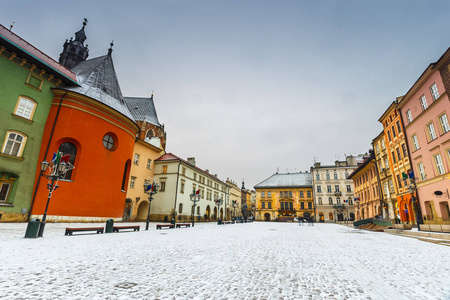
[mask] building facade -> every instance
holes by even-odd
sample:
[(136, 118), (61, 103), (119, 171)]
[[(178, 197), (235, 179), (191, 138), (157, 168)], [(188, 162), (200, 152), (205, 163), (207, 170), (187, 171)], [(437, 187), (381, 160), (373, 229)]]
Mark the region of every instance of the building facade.
[(362, 157), (347, 156), (345, 161), (336, 161), (334, 165), (322, 165), (317, 161), (311, 169), (313, 188), (313, 194), (316, 222), (326, 222), (351, 221), (355, 220), (354, 199), (355, 193), (353, 180), (348, 179), (348, 175), (354, 171), (357, 166), (357, 161), (361, 161)]
[[(190, 222), (193, 214), (196, 221), (210, 221), (220, 219), (225, 220), (226, 214), (226, 210), (230, 208), (225, 201), (230, 198), (228, 194), (229, 190), (226, 183), (218, 179), (216, 175), (210, 174), (208, 170), (203, 170), (196, 166), (195, 158), (189, 158), (185, 160), (171, 153), (166, 153), (155, 161), (154, 179), (160, 186), (159, 191), (154, 197), (151, 207), (150, 220), (169, 221), (174, 218), (178, 221), (185, 222)], [(191, 200), (191, 195), (198, 191), (200, 199), (196, 204), (195, 212), (193, 210), (193, 203)], [(218, 207), (216, 200), (221, 200)]]
[[(450, 86), (450, 49), (448, 49), (437, 62), (430, 64), (398, 104), (398, 109), (405, 125), (405, 130), (410, 152), (413, 172), (405, 181), (405, 188), (410, 195), (419, 199), (420, 206), (415, 207), (417, 211), (417, 216), (422, 219), (425, 224), (450, 224), (449, 195), (450, 179), (450, 127), (449, 123), (450, 105), (447, 91)], [(409, 169), (408, 175), (411, 174)]]
[(300, 172), (298, 173), (277, 173), (266, 179), (254, 187), (256, 194), (256, 209), (255, 216), (256, 220), (265, 221), (293, 221), (295, 217), (306, 217), (304, 218), (314, 217), (314, 212), (311, 172)]
[(1, 93), (0, 106), (0, 139), (1, 143), (0, 156), (0, 221), (10, 222), (15, 221), (26, 221), (29, 215), (33, 190), (33, 184), (39, 163), (39, 153), (45, 126), (53, 99), (52, 89), (62, 85), (77, 86), (76, 75), (11, 31), (0, 25), (0, 89)]
[(145, 193), (143, 187), (145, 183), (152, 184), (154, 179), (154, 161), (165, 153), (166, 137), (166, 133), (164, 130), (164, 126), (159, 123), (154, 103), (153, 94), (151, 98), (124, 97), (124, 101), (133, 117), (140, 129), (135, 142), (128, 187), (124, 212), (124, 220), (135, 220), (142, 221), (147, 219), (149, 204), (149, 195)]
[[(411, 162), (409, 156), (401, 117), (397, 107), (402, 98), (399, 97), (392, 103), (380, 118), (379, 121), (383, 126), (386, 144), (386, 149), (390, 170), (394, 184), (396, 197), (395, 208), (398, 212), (397, 216), (403, 223), (415, 223), (415, 216), (412, 199), (407, 185), (403, 178), (403, 174), (409, 174), (411, 171)], [(385, 163), (382, 168), (387, 169), (387, 165)]]
[(347, 177), (354, 181), (356, 200), (355, 202), (356, 206), (356, 220), (360, 220), (370, 218), (374, 218), (377, 216), (381, 215), (382, 204), (377, 167), (374, 154), (372, 150), (369, 150), (369, 156)]
[(241, 207), (242, 209), (241, 194), (241, 190), (237, 184), (237, 183), (227, 178), (226, 184), (227, 184), (229, 191), (229, 199), (227, 207), (227, 212), (229, 209), (229, 214), (227, 215), (227, 219), (240, 217), (242, 216), (242, 212)]

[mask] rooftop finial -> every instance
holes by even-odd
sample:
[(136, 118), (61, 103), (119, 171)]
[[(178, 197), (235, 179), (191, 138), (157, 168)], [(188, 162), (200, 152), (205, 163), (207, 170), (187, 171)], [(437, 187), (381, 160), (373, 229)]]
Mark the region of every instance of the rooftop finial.
[(87, 24), (88, 21), (87, 18), (84, 18), (83, 26), (82, 29), (84, 29)]
[(12, 31), (13, 26), (15, 23), (16, 22), (12, 22), (11, 26), (10, 24), (10, 29), (8, 30)]
[(110, 44), (110, 48), (108, 50), (108, 55), (111, 56), (113, 49), (112, 48), (114, 45), (113, 40)]

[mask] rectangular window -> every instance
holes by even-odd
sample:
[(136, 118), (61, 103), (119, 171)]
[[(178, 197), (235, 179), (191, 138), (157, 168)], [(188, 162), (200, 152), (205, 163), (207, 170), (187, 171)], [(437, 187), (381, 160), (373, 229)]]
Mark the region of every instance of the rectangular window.
[(402, 159), (400, 151), (400, 148), (396, 148), (397, 156), (399, 162), (401, 159)]
[(436, 84), (434, 83), (430, 88), (431, 93), (434, 101), (436, 101), (439, 97), (439, 92), (438, 92)]
[(316, 180), (320, 180), (320, 176), (317, 172), (316, 176)]
[(430, 141), (431, 141), (437, 138), (434, 128), (434, 127), (433, 123), (429, 123), (427, 126), (427, 128), (429, 135)]
[(311, 198), (311, 191), (307, 191), (307, 197), (310, 198)]
[(327, 185), (327, 192), (331, 193), (332, 192), (331, 185)]
[(445, 172), (444, 166), (441, 158), (440, 154), (436, 154), (438, 155), (434, 156), (435, 161), (437, 168), (439, 176), (440, 175), (444, 174)]
[(268, 202), (268, 209), (271, 209), (272, 207), (271, 202)]
[(181, 182), (180, 189), (180, 193), (184, 193), (185, 186), (185, 182)]
[(289, 198), (292, 198), (293, 194), (292, 195), (292, 191), (289, 191)]
[(285, 210), (284, 203), (285, 202), (280, 202), (280, 208), (283, 212)]
[(428, 107), (426, 100), (425, 94), (424, 96), (423, 94), (420, 98), (420, 103), (423, 111), (425, 111)]
[(162, 173), (167, 173), (167, 165), (165, 165), (164, 164)]
[(264, 209), (265, 209), (265, 202), (261, 202), (261, 208)]
[(339, 185), (335, 185), (335, 192), (339, 192)]
[(301, 202), (300, 204), (300, 208), (303, 209), (305, 208), (304, 202)]
[(393, 163), (396, 163), (396, 157), (394, 151), (391, 152)]
[(289, 202), (289, 210), (292, 211), (293, 211), (293, 202)]
[(389, 162), (387, 158), (385, 158), (385, 168), (387, 168), (388, 170), (389, 166)]
[(147, 161), (147, 169), (151, 170), (151, 165), (152, 161), (153, 160), (149, 159)]
[(268, 191), (267, 194), (267, 195), (270, 199), (271, 195), (271, 191)]
[(417, 136), (418, 135), (414, 135), (412, 136), (413, 148), (414, 150), (418, 150), (420, 148), (419, 143)]
[(312, 209), (312, 202), (308, 202), (308, 209)]
[(351, 185), (347, 185), (346, 188), (347, 188), (347, 192), (351, 192)]
[(184, 166), (182, 169), (182, 175), (185, 176), (186, 174), (186, 169)]
[(195, 172), (193, 175), (193, 180), (196, 181), (197, 179), (197, 175)]
[(376, 144), (375, 146), (376, 152), (376, 154), (379, 154), (380, 153), (378, 144)]
[(402, 131), (400, 121), (397, 121), (396, 124), (398, 133), (400, 134)]
[(396, 136), (395, 128), (393, 127), (391, 128), (394, 139)]
[(407, 157), (408, 155), (407, 151), (406, 144), (402, 144), (401, 146), (403, 154), (403, 157)]
[(334, 180), (338, 180), (338, 176), (337, 173), (334, 173)]
[(411, 123), (412, 122), (412, 118), (411, 111), (408, 109), (406, 112), (406, 116), (408, 123)]
[(183, 211), (183, 203), (180, 203), (179, 206), (179, 213), (181, 214)]
[(326, 173), (326, 180), (330, 180), (330, 176), (329, 173)]
[(137, 177), (131, 176), (130, 184), (130, 188), (133, 189), (135, 188), (135, 184), (136, 178)]
[(426, 180), (426, 176), (424, 168), (423, 163), (419, 163), (417, 166), (418, 168), (419, 174), (421, 181), (422, 181)]
[(381, 146), (382, 150), (385, 150), (386, 146), (385, 145), (385, 141), (383, 137), (381, 141)]
[(6, 202), (6, 200), (7, 200), (11, 185), (11, 183), (2, 183), (0, 189), (0, 201), (2, 202)]
[(265, 198), (265, 193), (263, 190), (261, 193), (261, 198)]
[(446, 115), (445, 113), (440, 116), (439, 117), (440, 122), (442, 131), (442, 133), (446, 133), (446, 132), (450, 131), (450, 128), (448, 120)]
[(403, 187), (402, 186), (402, 180), (399, 174), (397, 174), (397, 179), (399, 188)]
[(165, 190), (166, 182), (162, 181), (164, 182), (160, 182), (160, 189), (159, 190), (160, 192), (164, 192)]
[(388, 132), (387, 130), (387, 134), (389, 142), (392, 141), (391, 135), (389, 130)]
[(321, 186), (317, 186), (317, 192), (320, 193), (321, 193)]
[(304, 198), (304, 191), (300, 191), (299, 193), (299, 197), (302, 198)]
[(394, 193), (395, 191), (394, 187), (393, 182), (392, 180), (389, 180), (389, 184), (391, 192)]
[(139, 161), (140, 155), (136, 153), (134, 155), (133, 164), (138, 165), (139, 163)]

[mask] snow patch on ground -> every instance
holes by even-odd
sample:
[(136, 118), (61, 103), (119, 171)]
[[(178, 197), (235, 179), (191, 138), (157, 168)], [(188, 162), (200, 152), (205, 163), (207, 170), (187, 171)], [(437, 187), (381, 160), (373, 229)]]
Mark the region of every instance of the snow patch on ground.
[(294, 223), (267, 223), (258, 222), (218, 226), (214, 223), (199, 223), (193, 228), (155, 230), (155, 223), (151, 223), (149, 231), (144, 231), (145, 224), (139, 222), (142, 231), (105, 234), (76, 234), (64, 237), (64, 227), (82, 227), (101, 226), (105, 224), (81, 224), (47, 223), (43, 239), (23, 239), (26, 223), (0, 223), (0, 254), (3, 259), (0, 265), (0, 298), (13, 299), (260, 299), (450, 299), (450, 247), (382, 233), (364, 231), (333, 224), (317, 224), (313, 227), (305, 226), (301, 227)]

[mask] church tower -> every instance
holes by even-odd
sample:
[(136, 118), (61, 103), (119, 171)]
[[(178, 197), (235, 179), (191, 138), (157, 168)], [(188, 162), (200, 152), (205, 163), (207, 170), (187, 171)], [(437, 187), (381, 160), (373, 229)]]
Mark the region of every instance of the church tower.
[(84, 42), (87, 38), (84, 29), (87, 23), (86, 17), (84, 20), (82, 29), (75, 33), (75, 41), (72, 37), (69, 41), (67, 39), (63, 46), (63, 50), (60, 55), (59, 62), (67, 68), (71, 69), (75, 66), (80, 62), (86, 60), (89, 54), (88, 45), (84, 46)]

